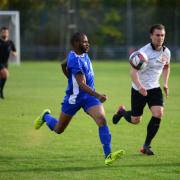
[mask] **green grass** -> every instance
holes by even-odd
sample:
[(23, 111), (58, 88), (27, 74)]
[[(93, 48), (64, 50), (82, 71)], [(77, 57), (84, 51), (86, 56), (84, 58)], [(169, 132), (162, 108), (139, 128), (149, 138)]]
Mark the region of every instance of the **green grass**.
[(61, 135), (57, 135), (49, 131), (45, 124), (39, 131), (33, 130), (33, 121), (41, 112), (44, 108), (50, 108), (54, 116), (58, 117), (60, 112), (60, 104), (64, 96), (64, 91), (67, 83), (65, 78), (61, 72), (59, 63), (55, 62), (35, 63), (24, 63), (19, 67), (12, 65), (10, 67), (10, 76), (5, 89), (6, 100), (0, 100), (0, 179), (47, 179), (94, 179), (101, 180), (106, 179), (150, 180), (154, 179), (161, 180), (175, 180), (180, 179), (180, 112), (180, 64), (176, 63), (171, 65), (172, 70), (169, 84), (170, 88), (170, 96), (165, 102), (165, 112), (160, 129), (152, 145), (156, 156), (150, 157), (140, 155), (139, 150), (144, 141), (146, 133), (146, 127), (151, 115), (146, 107), (142, 123), (136, 126), (123, 121), (115, 127), (111, 121), (112, 115), (120, 104), (125, 104), (129, 109), (130, 105), (130, 90), (131, 84), (129, 74), (129, 66), (127, 63), (109, 62), (93, 62), (95, 74), (96, 89), (100, 92), (107, 94), (109, 98), (105, 104), (106, 115), (112, 135), (112, 147), (114, 151), (122, 148), (126, 150), (126, 156), (109, 167), (105, 167), (101, 146), (98, 137), (98, 132), (96, 124), (82, 110), (78, 112), (65, 132)]

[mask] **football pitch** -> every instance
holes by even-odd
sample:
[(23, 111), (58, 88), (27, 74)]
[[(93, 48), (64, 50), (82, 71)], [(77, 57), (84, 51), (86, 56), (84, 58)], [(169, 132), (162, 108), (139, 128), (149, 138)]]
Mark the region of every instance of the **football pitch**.
[(130, 94), (131, 82), (129, 74), (129, 66), (127, 62), (102, 61), (93, 63), (95, 75), (95, 86), (97, 91), (107, 95), (108, 99), (104, 104), (108, 123), (112, 134), (112, 150), (125, 149), (126, 155), (111, 166), (105, 166), (102, 148), (98, 136), (98, 128), (93, 120), (81, 110), (76, 115), (68, 127), (63, 134), (58, 135), (50, 131), (45, 125), (39, 130), (33, 130), (33, 120), (46, 108), (50, 108), (54, 116), (58, 118), (60, 113), (61, 103), (65, 93), (67, 82), (61, 71), (59, 62), (24, 62), (20, 66), (10, 65), (10, 75), (5, 88), (5, 100), (0, 100), (0, 179), (4, 180), (15, 179), (34, 179), (50, 180), (57, 179), (77, 179), (117, 180), (122, 179), (133, 180), (176, 180), (180, 179), (180, 63), (172, 63), (169, 85), (170, 91), (170, 96), (165, 101), (165, 112), (160, 129), (152, 144), (152, 148), (156, 156), (147, 156), (139, 154), (139, 149), (144, 142), (147, 124), (151, 116), (146, 106), (142, 122), (138, 125), (128, 124), (124, 119), (117, 125), (113, 125), (111, 119), (113, 114), (117, 109), (120, 104), (125, 104), (127, 108), (130, 108)]

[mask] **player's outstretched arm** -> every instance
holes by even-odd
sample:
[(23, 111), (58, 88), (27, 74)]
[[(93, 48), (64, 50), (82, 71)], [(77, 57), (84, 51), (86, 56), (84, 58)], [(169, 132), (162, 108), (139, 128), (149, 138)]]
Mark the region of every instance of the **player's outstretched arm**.
[(92, 96), (94, 96), (99, 99), (102, 103), (106, 101), (107, 98), (106, 95), (99, 94), (99, 93), (95, 91), (90, 87), (86, 84), (86, 81), (84, 75), (81, 73), (77, 73), (75, 77), (78, 84), (81, 89), (87, 93)]
[(61, 67), (63, 72), (66, 77), (68, 78), (68, 74), (67, 65), (67, 61), (65, 59), (63, 62), (62, 60)]

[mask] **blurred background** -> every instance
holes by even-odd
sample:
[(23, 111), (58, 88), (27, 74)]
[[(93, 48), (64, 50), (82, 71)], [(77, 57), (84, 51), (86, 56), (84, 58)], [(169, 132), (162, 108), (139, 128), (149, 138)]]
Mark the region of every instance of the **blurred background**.
[(172, 52), (172, 59), (177, 61), (180, 60), (180, 0), (143, 0), (79, 0), (0, 0), (0, 11), (19, 11), (20, 17), (20, 31), (21, 53), (21, 59), (26, 60), (61, 60), (65, 58), (67, 52), (70, 48), (69, 40), (72, 33), (78, 31), (85, 32), (88, 36), (91, 45), (90, 56), (93, 59), (111, 59), (118, 60), (127, 58), (131, 52), (148, 43), (149, 41), (149, 29), (152, 24), (161, 23), (166, 26), (166, 44)]

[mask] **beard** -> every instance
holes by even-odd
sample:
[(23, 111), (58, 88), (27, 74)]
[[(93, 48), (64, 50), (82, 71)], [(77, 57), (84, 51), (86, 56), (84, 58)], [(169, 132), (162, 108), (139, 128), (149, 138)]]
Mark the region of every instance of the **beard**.
[(89, 51), (89, 47), (81, 47), (80, 49), (82, 53), (87, 53)]
[(3, 40), (7, 39), (7, 36), (3, 35), (2, 34), (2, 38)]

